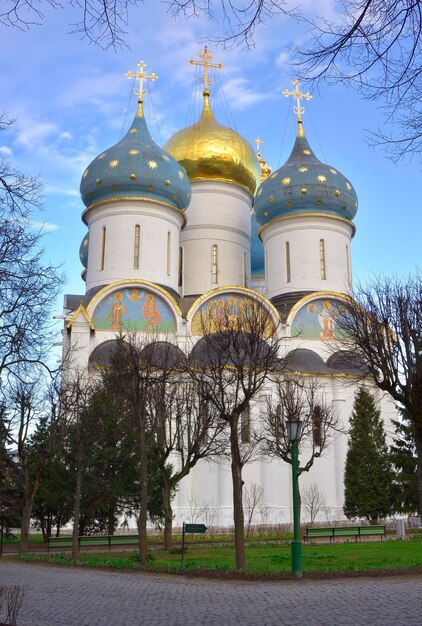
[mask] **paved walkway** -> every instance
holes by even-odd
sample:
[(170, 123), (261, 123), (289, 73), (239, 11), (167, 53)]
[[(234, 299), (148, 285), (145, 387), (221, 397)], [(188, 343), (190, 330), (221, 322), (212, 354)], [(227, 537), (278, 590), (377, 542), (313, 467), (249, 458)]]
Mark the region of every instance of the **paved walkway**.
[(243, 582), (225, 582), (165, 576), (72, 569), (2, 561), (0, 565), (0, 584), (19, 584), (24, 586), (25, 597), (18, 621), (18, 626), (198, 626), (205, 625), (234, 626), (412, 626), (422, 626), (422, 577), (367, 579), (353, 579), (337, 581), (263, 583)]

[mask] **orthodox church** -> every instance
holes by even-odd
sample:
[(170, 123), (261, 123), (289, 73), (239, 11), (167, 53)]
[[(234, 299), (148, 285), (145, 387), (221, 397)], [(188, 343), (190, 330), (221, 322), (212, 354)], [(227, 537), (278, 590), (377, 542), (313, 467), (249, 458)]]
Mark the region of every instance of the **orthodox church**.
[[(297, 80), (294, 91), (283, 93), (296, 99), (297, 136), (288, 161), (274, 173), (259, 153), (241, 135), (220, 123), (213, 114), (209, 85), (209, 68), (218, 68), (206, 47), (193, 63), (203, 68), (203, 109), (196, 123), (175, 133), (161, 149), (152, 139), (143, 114), (143, 81), (157, 77), (145, 73), (145, 63), (139, 63), (139, 72), (127, 74), (140, 80), (137, 111), (127, 134), (115, 145), (104, 149), (83, 172), (80, 190), (85, 208), (81, 216), (88, 230), (79, 250), (87, 293), (64, 296), (64, 351), (72, 353), (73, 367), (86, 372), (100, 364), (119, 331), (149, 333), (185, 352), (201, 337), (200, 316), (211, 307), (229, 308), (234, 315), (251, 300), (265, 308), (282, 335), (285, 355), (293, 372), (318, 378), (326, 398), (345, 427), (352, 412), (355, 390), (353, 362), (332, 350), (342, 340), (333, 312), (351, 289), (352, 277), (351, 242), (356, 230), (353, 221), (358, 206), (357, 195), (350, 181), (337, 169), (318, 160), (306, 137), (302, 119), (302, 100), (312, 96), (300, 92)], [(217, 513), (212, 523), (227, 526), (233, 522), (230, 464), (202, 462), (181, 483), (173, 503), (176, 525), (194, 518), (194, 511), (211, 509)], [(291, 467), (280, 461), (261, 458), (244, 467), (245, 490), (260, 486), (262, 496), (253, 523), (282, 523), (291, 521)], [(319, 518), (329, 521), (343, 518), (343, 477), (347, 443), (347, 435), (337, 434), (330, 448), (301, 479), (301, 490), (316, 482), (326, 504)], [(263, 399), (258, 398), (246, 417), (251, 426), (259, 423)], [(391, 416), (392, 404), (378, 394), (378, 401)]]

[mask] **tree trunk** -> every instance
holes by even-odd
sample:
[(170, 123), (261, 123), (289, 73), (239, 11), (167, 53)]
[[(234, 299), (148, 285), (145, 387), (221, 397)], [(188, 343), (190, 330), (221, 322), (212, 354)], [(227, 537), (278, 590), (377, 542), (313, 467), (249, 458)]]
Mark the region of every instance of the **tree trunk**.
[(173, 515), (171, 503), (171, 485), (166, 475), (163, 478), (163, 491), (162, 489), (163, 497), (164, 521), (165, 522), (164, 529), (164, 550), (171, 550), (172, 546), (172, 529)]
[(140, 465), (140, 507), (139, 516), (137, 521), (139, 540), (139, 559), (141, 564), (146, 564), (148, 559), (147, 548), (147, 521), (148, 499), (148, 480), (147, 457), (147, 453), (145, 427), (145, 421), (143, 411), (141, 408), (142, 413), (138, 414), (139, 443)]
[(81, 488), (82, 468), (82, 464), (81, 459), (79, 456), (77, 469), (76, 474), (75, 487), (74, 510), (73, 522), (72, 541), (72, 555), (73, 559), (78, 560), (80, 559), (79, 543), (78, 539), (79, 535), (80, 510)]
[(417, 486), (418, 508), (418, 512), (422, 517), (422, 437), (418, 437), (416, 432), (415, 440), (415, 444), (417, 456), (416, 476)]
[(29, 531), (33, 502), (36, 491), (38, 485), (34, 485), (33, 488), (28, 491), (27, 492), (25, 488), (25, 498), (24, 505), (22, 513), (21, 530), (20, 549), (20, 554), (26, 554), (28, 550)]
[(108, 513), (108, 535), (114, 535), (115, 529), (115, 517), (116, 503), (114, 497), (109, 504)]
[(231, 465), (233, 492), (234, 533), (235, 545), (236, 571), (244, 571), (246, 567), (245, 557), (244, 534), (243, 488), (242, 469), (238, 435), (238, 418), (233, 418), (230, 422)]

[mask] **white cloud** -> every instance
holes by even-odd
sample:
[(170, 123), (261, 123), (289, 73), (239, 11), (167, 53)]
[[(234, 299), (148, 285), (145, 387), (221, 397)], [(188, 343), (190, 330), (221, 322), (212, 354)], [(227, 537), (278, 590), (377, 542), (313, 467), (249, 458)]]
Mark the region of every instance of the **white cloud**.
[(0, 146), (0, 153), (5, 156), (10, 156), (12, 155), (12, 151), (9, 147), (5, 146)]
[(25, 147), (33, 149), (36, 146), (43, 144), (47, 139), (53, 135), (57, 135), (58, 130), (56, 124), (46, 123), (33, 123), (29, 122), (24, 126), (20, 124), (21, 129), (17, 132), (16, 143)]
[(46, 221), (48, 222), (42, 222), (34, 220), (29, 220), (28, 223), (29, 225), (32, 229), (46, 233), (56, 231), (59, 229), (59, 226), (53, 223)]
[(236, 110), (243, 110), (250, 107), (259, 102), (267, 98), (267, 94), (253, 90), (249, 85), (249, 80), (239, 77), (238, 78), (234, 78), (228, 81), (223, 85), (224, 89), (224, 94), (231, 107)]

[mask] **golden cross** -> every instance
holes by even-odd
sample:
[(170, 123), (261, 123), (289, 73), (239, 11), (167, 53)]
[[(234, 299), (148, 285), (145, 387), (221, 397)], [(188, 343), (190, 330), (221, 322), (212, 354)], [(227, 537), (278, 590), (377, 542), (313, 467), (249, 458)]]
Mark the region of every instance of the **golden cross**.
[(296, 98), (297, 106), (292, 108), (294, 112), (298, 117), (298, 122), (302, 121), (301, 115), (304, 113), (304, 107), (302, 107), (300, 102), (302, 98), (308, 100), (312, 99), (312, 95), (308, 93), (301, 93), (299, 90), (299, 86), (300, 84), (298, 80), (292, 81), (295, 86), (295, 91), (290, 91), (290, 92), (286, 89), (282, 92), (286, 97), (293, 96)]
[(209, 63), (213, 58), (212, 54), (208, 50), (206, 45), (204, 49), (199, 53), (199, 57), (204, 61), (197, 61), (192, 59), (188, 62), (192, 65), (202, 66), (204, 69), (204, 75), (202, 81), (204, 84), (204, 91), (209, 92), (209, 86), (212, 81), (209, 77), (208, 70), (210, 67), (218, 69), (222, 69), (223, 65), (220, 63)]
[(257, 148), (257, 152), (259, 152), (260, 145), (264, 143), (264, 141), (262, 141), (259, 137), (259, 135), (254, 141), (255, 145), (256, 143)]
[(139, 93), (135, 89), (135, 94), (142, 100), (144, 96), (148, 93), (143, 91), (143, 86), (145, 79), (150, 79), (154, 81), (159, 77), (154, 73), (147, 75), (144, 71), (146, 64), (142, 61), (136, 65), (140, 68), (138, 73), (129, 71), (125, 74), (129, 79), (134, 78), (139, 78)]

